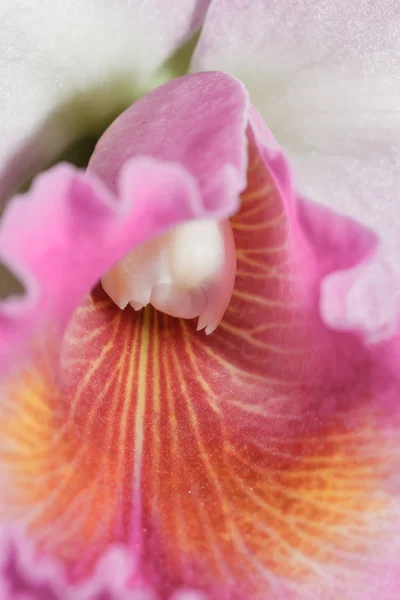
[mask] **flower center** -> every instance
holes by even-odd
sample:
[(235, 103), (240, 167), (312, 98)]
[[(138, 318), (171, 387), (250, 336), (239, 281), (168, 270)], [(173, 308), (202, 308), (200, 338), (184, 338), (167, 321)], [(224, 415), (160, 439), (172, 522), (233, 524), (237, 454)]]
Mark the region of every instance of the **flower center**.
[(198, 330), (206, 328), (206, 334), (212, 333), (220, 322), (230, 302), (234, 285), (236, 266), (235, 246), (230, 221), (219, 222), (212, 219), (203, 219), (183, 224), (136, 249), (131, 252), (102, 278), (102, 284), (105, 291), (122, 310), (129, 304), (137, 311), (151, 303), (156, 309), (173, 317), (190, 318), (199, 317)]

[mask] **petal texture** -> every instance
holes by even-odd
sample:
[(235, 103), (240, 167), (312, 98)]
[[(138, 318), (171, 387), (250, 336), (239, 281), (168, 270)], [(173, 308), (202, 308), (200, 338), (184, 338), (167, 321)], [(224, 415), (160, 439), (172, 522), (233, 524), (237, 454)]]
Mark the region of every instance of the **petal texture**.
[(70, 3), (45, 1), (35, 4), (25, 0), (12, 1), (0, 0), (1, 33), (0, 38), (0, 131), (0, 201), (25, 179), (54, 160), (76, 137), (102, 128), (119, 110), (132, 102), (139, 88), (174, 50), (188, 38), (200, 24), (208, 5), (209, 0), (181, 0), (168, 6), (160, 0), (82, 1)]
[[(3, 528), (0, 532), (0, 574), (1, 600), (158, 600), (157, 596), (149, 586), (139, 581), (134, 582), (135, 577), (132, 571), (132, 559), (127, 550), (121, 547), (115, 546), (108, 551), (98, 563), (92, 576), (78, 586), (69, 585), (62, 567), (56, 561), (36, 556), (30, 540), (21, 532), (16, 532), (9, 528)], [(207, 600), (204, 595), (187, 589), (177, 591), (170, 600)]]
[[(22, 355), (33, 342), (32, 336), (43, 327), (51, 335), (61, 333), (76, 306), (105, 270), (135, 246), (145, 242), (149, 237), (189, 218), (209, 216), (213, 212), (204, 207), (195, 183), (184, 170), (173, 164), (140, 157), (127, 163), (121, 173), (119, 198), (109, 193), (96, 178), (86, 175), (67, 165), (58, 166), (37, 179), (28, 195), (15, 200), (3, 219), (0, 251), (2, 262), (8, 265), (24, 283), (26, 294), (23, 298), (10, 298), (3, 302), (0, 311), (1, 335), (0, 370), (10, 365), (18, 353)], [(159, 205), (162, 191), (163, 205)], [(217, 215), (222, 211), (218, 205)]]
[[(391, 409), (399, 383), (382, 381), (381, 372), (390, 375), (383, 357), (370, 355), (358, 339), (326, 332), (321, 324), (312, 321), (290, 252), (289, 231), (277, 188), (261, 161), (250, 176), (241, 214), (232, 221), (238, 250), (238, 276), (232, 303), (220, 328), (210, 337), (201, 339), (193, 326), (147, 309), (140, 314), (119, 310), (98, 291), (73, 315), (56, 365), (43, 361), (6, 380), (5, 392), (9, 406), (3, 404), (3, 474), (8, 481), (3, 517), (24, 522), (43, 549), (56, 555), (67, 565), (71, 578), (85, 578), (109, 543), (128, 543), (135, 558), (132, 568), (153, 584), (163, 599), (181, 586), (199, 587), (216, 599), (275, 598), (374, 599), (380, 597), (383, 577), (391, 581), (388, 563), (394, 556), (399, 524), (395, 491), (399, 464), (396, 420)], [(366, 572), (374, 573), (374, 580), (365, 581)]]
[[(223, 210), (247, 186), (245, 177), (247, 162), (245, 132), (248, 115), (248, 95), (240, 82), (221, 73), (208, 73), (178, 78), (148, 94), (120, 115), (99, 141), (88, 168), (113, 191), (118, 174), (126, 159), (147, 153), (158, 159), (176, 161), (196, 179), (205, 207), (210, 206), (219, 221), (224, 216), (217, 213), (219, 202)], [(107, 293), (114, 288), (122, 288), (122, 293), (110, 296), (123, 308), (130, 300), (142, 307), (150, 302), (158, 308), (164, 307), (169, 314), (185, 316), (168, 308), (168, 303), (161, 297), (154, 297), (155, 283), (173, 283), (184, 289), (182, 281), (166, 267), (168, 238), (139, 249), (138, 259), (132, 263), (130, 256), (103, 280)], [(205, 306), (194, 312), (192, 316), (199, 315), (199, 327), (211, 332), (217, 326), (229, 303), (233, 287), (235, 266), (233, 241), (229, 226), (221, 224), (218, 235), (222, 239), (221, 260), (216, 259), (215, 270), (221, 270), (219, 263), (224, 262), (223, 272), (204, 282), (202, 288), (192, 291), (201, 293), (201, 303), (206, 302)], [(181, 228), (191, 240), (179, 243), (179, 231), (171, 232), (177, 247), (191, 261), (192, 276), (196, 276), (195, 265), (200, 259), (199, 245), (195, 241), (196, 224)], [(120, 286), (114, 282), (125, 278), (131, 282)], [(202, 236), (207, 245), (207, 235), (204, 231)], [(136, 286), (136, 297), (130, 295)], [(217, 227), (217, 223), (212, 221), (211, 226)], [(180, 262), (185, 270), (183, 257)], [(153, 263), (149, 257), (156, 257)]]
[[(360, 265), (374, 248), (376, 235), (351, 221), (295, 198), (287, 163), (270, 134), (247, 102), (241, 85), (225, 74), (191, 76), (174, 85), (222, 89), (222, 82), (235, 109), (220, 133), (217, 129), (200, 148), (221, 149), (221, 162), (209, 181), (201, 178), (208, 152), (185, 164), (185, 153), (178, 163), (156, 155), (159, 144), (143, 146), (152, 156), (127, 156), (111, 178), (100, 183), (97, 175), (68, 172), (67, 185), (55, 194), (61, 200), (52, 203), (48, 178), (65, 183), (65, 166), (44, 176), (32, 193), (30, 218), (22, 221), (21, 200), (13, 204), (3, 224), (1, 252), (19, 273), (24, 271), (30, 293), (24, 304), (3, 303), (0, 330), (8, 350), (26, 340), (24, 360), (8, 365), (4, 351), (0, 401), (0, 450), (0, 519), (25, 525), (40, 551), (54, 555), (63, 563), (71, 586), (90, 577), (102, 556), (117, 542), (130, 550), (132, 581), (149, 582), (161, 600), (179, 597), (177, 590), (198, 590), (214, 600), (395, 600), (398, 590), (397, 561), (400, 537), (399, 506), (399, 332), (378, 345), (367, 345), (358, 330), (342, 332), (328, 330), (319, 315), (321, 283), (339, 270), (346, 272)], [(210, 215), (225, 218), (238, 207), (237, 196), (247, 162), (247, 185), (241, 196), (241, 208), (231, 221), (237, 252), (237, 276), (232, 301), (219, 329), (210, 337), (197, 333), (195, 323), (171, 318), (150, 309), (120, 311), (99, 288), (89, 293), (98, 276), (131, 247), (185, 219)], [(227, 155), (235, 165), (232, 194), (207, 195), (223, 171)], [(181, 112), (171, 112), (160, 120), (182, 122)], [(193, 149), (200, 132), (194, 126), (182, 139), (193, 136)], [(18, 231), (32, 251), (20, 249)], [(245, 162), (236, 145), (248, 147)], [(223, 143), (228, 137), (236, 141), (231, 150)], [(48, 223), (59, 227), (52, 238)], [(170, 157), (177, 159), (173, 142)]]
[[(180, 223), (192, 218), (226, 219), (237, 210), (239, 194), (245, 185), (247, 160), (245, 134), (248, 97), (242, 85), (236, 80), (224, 74), (208, 74), (183, 78), (164, 86), (164, 104), (157, 89), (133, 110), (143, 128), (142, 118), (151, 117), (146, 131), (138, 130), (136, 141), (137, 153), (131, 150), (136, 146), (122, 143), (122, 154), (115, 153), (114, 161), (109, 161), (104, 140), (99, 145), (97, 156), (87, 174), (67, 165), (60, 165), (37, 178), (29, 193), (14, 199), (2, 222), (0, 241), (0, 258), (24, 283), (26, 294), (24, 298), (11, 298), (0, 305), (0, 368), (13, 362), (13, 352), (25, 352), (27, 343), (32, 343), (31, 331), (40, 331), (40, 326), (56, 328), (56, 335), (62, 331), (72, 312), (91, 288), (110, 267), (136, 246)], [(191, 125), (194, 113), (188, 109), (184, 114), (182, 98), (198, 102), (199, 108), (210, 122), (204, 131), (200, 121), (196, 127)], [(172, 119), (165, 119), (166, 100), (176, 106)], [(110, 147), (115, 130), (119, 131), (121, 118), (112, 129)], [(180, 122), (181, 129), (171, 127), (171, 120)], [(201, 92), (208, 82), (211, 91)], [(165, 135), (165, 147), (158, 142)], [(107, 187), (97, 177), (98, 170)], [(178, 142), (185, 139), (186, 146)], [(65, 295), (66, 284), (70, 292)]]
[[(295, 187), (301, 193), (359, 220), (378, 232), (381, 244), (369, 268), (357, 273), (353, 297), (369, 298), (374, 282), (376, 305), (373, 310), (382, 314), (383, 328), (391, 332), (397, 326), (400, 306), (400, 273), (398, 265), (400, 219), (399, 215), (400, 113), (397, 100), (400, 93), (399, 71), (400, 41), (400, 9), (397, 0), (361, 1), (356, 4), (341, 0), (307, 0), (283, 2), (276, 0), (215, 0), (209, 10), (192, 66), (194, 70), (222, 69), (236, 75), (247, 84), (253, 102), (280, 143), (289, 154), (294, 172)], [(362, 302), (353, 300), (354, 307), (341, 322), (351, 328), (355, 312), (364, 313)], [(378, 293), (384, 280), (390, 280), (392, 304), (388, 305), (387, 295)]]

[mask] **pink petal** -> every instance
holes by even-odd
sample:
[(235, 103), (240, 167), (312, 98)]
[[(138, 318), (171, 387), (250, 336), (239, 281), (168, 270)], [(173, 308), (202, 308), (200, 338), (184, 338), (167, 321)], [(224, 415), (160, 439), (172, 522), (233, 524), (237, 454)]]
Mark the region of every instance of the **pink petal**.
[[(178, 78), (156, 89), (136, 102), (116, 120), (101, 138), (90, 161), (88, 170), (104, 182), (111, 191), (115, 191), (117, 176), (127, 158), (143, 155), (147, 155), (160, 160), (178, 163), (196, 178), (206, 207), (212, 208), (216, 217), (225, 215), (226, 204), (246, 186), (247, 156), (245, 138), (245, 130), (247, 122), (248, 94), (240, 82), (222, 73), (202, 73)], [(217, 214), (218, 207), (216, 203), (221, 203), (222, 215)]]
[[(0, 364), (14, 360), (13, 351), (24, 352), (24, 343), (32, 343), (31, 335), (42, 328), (55, 327), (60, 332), (76, 307), (105, 270), (131, 248), (170, 226), (188, 218), (199, 217), (212, 212), (204, 208), (194, 180), (180, 167), (152, 159), (138, 158), (127, 164), (121, 174), (120, 201), (114, 197), (92, 176), (84, 174), (66, 165), (56, 167), (38, 179), (27, 198), (14, 200), (3, 221), (0, 248), (1, 259), (20, 277), (28, 291), (24, 299), (10, 299), (3, 302), (0, 310), (1, 336)], [(159, 205), (160, 194), (165, 190), (164, 205)], [(151, 172), (151, 182), (147, 177)]]
[[(31, 540), (21, 532), (13, 531), (9, 528), (3, 528), (0, 532), (0, 588), (2, 600), (157, 600), (155, 593), (145, 584), (132, 585), (132, 558), (126, 549), (116, 546), (109, 549), (99, 562), (93, 575), (87, 580), (78, 586), (72, 586), (68, 583), (63, 569), (56, 561), (35, 555)], [(182, 600), (186, 600), (183, 593)]]
[(208, 12), (192, 65), (194, 70), (224, 70), (240, 78), (248, 87), (252, 101), (290, 158), (296, 190), (302, 195), (358, 220), (377, 232), (378, 239), (376, 250), (362, 267), (353, 271), (352, 278), (340, 275), (329, 280), (329, 295), (338, 295), (347, 287), (349, 298), (338, 315), (326, 305), (322, 313), (328, 325), (342, 330), (360, 327), (369, 341), (377, 342), (392, 335), (400, 319), (400, 270), (398, 262), (400, 251), (400, 213), (398, 209), (400, 161), (400, 122), (398, 100), (400, 89), (398, 80), (400, 39), (397, 33), (400, 23), (400, 9), (397, 0), (347, 2), (343, 0), (266, 1), (262, 0), (214, 0)]
[[(196, 179), (206, 208), (213, 206), (214, 215), (220, 220), (227, 212), (218, 214), (217, 202), (221, 204), (222, 209), (236, 197), (246, 184), (245, 175), (247, 162), (245, 136), (248, 96), (239, 82), (220, 73), (213, 73), (176, 79), (157, 89), (134, 104), (118, 118), (99, 141), (88, 167), (89, 172), (93, 173), (114, 192), (118, 174), (127, 158), (148, 154), (158, 159), (177, 162)], [(194, 314), (199, 315), (199, 328), (206, 327), (207, 332), (213, 331), (221, 319), (229, 303), (233, 286), (235, 263), (234, 258), (225, 264), (223, 275), (201, 292), (206, 298), (206, 307)], [(225, 239), (226, 254), (234, 256), (234, 249), (230, 243), (231, 237), (228, 230)], [(160, 304), (153, 294), (152, 304), (160, 309)], [(161, 303), (168, 314), (177, 314)], [(179, 119), (165, 117), (165, 115), (180, 115)], [(218, 147), (218, 157), (214, 149)]]
[[(101, 184), (97, 173), (85, 176), (62, 166), (42, 178), (24, 209), (15, 202), (4, 223), (0, 248), (5, 259), (35, 291), (19, 306), (14, 299), (3, 306), (0, 332), (10, 354), (17, 344), (26, 361), (20, 370), (15, 362), (2, 381), (0, 473), (4, 490), (0, 505), (1, 517), (26, 523), (43, 551), (53, 552), (67, 565), (69, 578), (84, 578), (108, 546), (118, 541), (131, 546), (132, 574), (152, 583), (163, 600), (181, 588), (202, 590), (216, 600), (313, 599), (378, 600), (394, 582), (400, 528), (398, 502), (399, 372), (399, 333), (380, 345), (368, 346), (358, 330), (342, 332), (328, 330), (319, 316), (321, 284), (329, 277), (361, 266), (375, 247), (375, 236), (360, 226), (296, 198), (288, 165), (272, 136), (247, 101), (242, 86), (227, 75), (211, 73), (181, 79), (165, 87), (168, 104), (160, 101), (162, 90), (154, 91), (149, 140), (135, 157), (135, 146), (124, 157), (114, 154), (121, 170), (105, 159), (112, 146), (99, 150), (110, 170)], [(231, 219), (239, 258), (233, 301), (220, 328), (208, 339), (198, 335), (193, 324), (147, 310), (137, 315), (116, 309), (98, 289), (74, 310), (103, 271), (135, 244), (186, 218), (203, 216), (228, 217), (236, 208), (246, 169), (245, 144), (248, 150), (247, 188), (241, 195), (241, 210)], [(163, 144), (154, 144), (154, 118), (170, 135), (171, 156), (156, 154)], [(47, 322), (65, 337), (50, 347), (51, 361), (36, 346), (48, 347)], [(209, 135), (205, 137), (195, 118), (203, 109), (210, 118)], [(181, 108), (179, 88), (194, 111)], [(211, 176), (207, 182), (203, 165), (207, 163)], [(231, 181), (223, 179), (230, 163)], [(182, 119), (192, 119), (192, 127), (182, 125)]]
[[(40, 326), (49, 327), (49, 321), (55, 319), (62, 328), (74, 309), (104, 272), (132, 248), (186, 219), (204, 217), (226, 218), (236, 210), (240, 190), (244, 187), (246, 162), (244, 135), (247, 97), (240, 83), (224, 75), (208, 75), (214, 95), (202, 95), (203, 79), (202, 75), (167, 84), (164, 88), (168, 101), (170, 93), (181, 102), (185, 95), (174, 91), (174, 87), (188, 89), (187, 95), (198, 96), (199, 108), (206, 107), (196, 127), (192, 125), (192, 112), (179, 105), (181, 129), (169, 132), (162, 113), (158, 113), (159, 136), (167, 136), (170, 152), (160, 146), (154, 151), (156, 120), (151, 121), (149, 137), (141, 139), (137, 153), (129, 153), (129, 144), (121, 149), (132, 157), (123, 166), (116, 157), (115, 168), (122, 173), (109, 172), (107, 164), (101, 174), (111, 191), (107, 191), (95, 176), (102, 165), (104, 142), (100, 142), (90, 173), (86, 175), (67, 165), (56, 167), (38, 178), (27, 198), (15, 200), (3, 219), (0, 246), (1, 259), (20, 277), (28, 291), (26, 299), (5, 301), (0, 309), (1, 329), (0, 362), (14, 360), (10, 341), (21, 350), (22, 338), (32, 343), (30, 329), (37, 330)], [(157, 89), (146, 100), (138, 102), (138, 108), (134, 112), (139, 119), (153, 116), (152, 111), (158, 109), (159, 93)], [(179, 139), (186, 139), (187, 147), (180, 147)], [(206, 131), (201, 125), (207, 117)], [(112, 194), (119, 193), (120, 201)]]
[(142, 87), (176, 48), (189, 38), (201, 23), (210, 0), (176, 0), (168, 5), (162, 0), (119, 0), (115, 2), (88, 0), (67, 3), (45, 0), (34, 4), (21, 0), (2, 2), (0, 8), (0, 71), (2, 75), (0, 81), (0, 202), (31, 176), (55, 160), (66, 147), (78, 138), (98, 133), (121, 109), (133, 101)]

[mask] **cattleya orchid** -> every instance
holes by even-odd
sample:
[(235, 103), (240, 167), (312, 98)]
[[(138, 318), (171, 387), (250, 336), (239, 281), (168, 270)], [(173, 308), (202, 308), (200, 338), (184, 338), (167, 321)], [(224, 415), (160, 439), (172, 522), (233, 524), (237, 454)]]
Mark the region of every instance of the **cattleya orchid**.
[[(102, 600), (394, 600), (400, 593), (399, 437), (400, 350), (398, 253), (397, 174), (398, 148), (394, 108), (399, 11), (394, 1), (361, 2), (362, 9), (347, 6), (343, 1), (183, 0), (170, 3), (121, 0), (110, 4), (88, 0), (72, 6), (46, 2), (38, 6), (3, 2), (1, 52), (3, 94), (0, 187), (4, 199), (81, 136), (96, 132), (121, 112), (100, 138), (85, 170), (63, 161), (36, 176), (27, 192), (10, 199), (0, 225), (0, 261), (23, 286), (23, 294), (11, 294), (0, 302), (0, 520), (0, 597), (5, 599)], [(158, 85), (167, 74), (158, 67), (203, 24), (191, 64), (191, 72)]]

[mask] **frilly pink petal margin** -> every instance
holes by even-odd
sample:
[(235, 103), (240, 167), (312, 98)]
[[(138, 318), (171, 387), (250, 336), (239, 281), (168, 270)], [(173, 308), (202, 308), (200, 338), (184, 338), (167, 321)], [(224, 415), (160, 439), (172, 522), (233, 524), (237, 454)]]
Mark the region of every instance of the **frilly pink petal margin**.
[[(153, 91), (122, 114), (100, 141), (86, 173), (67, 165), (59, 165), (37, 178), (31, 190), (23, 197), (16, 197), (11, 203), (0, 228), (0, 260), (13, 270), (25, 285), (26, 295), (21, 299), (10, 298), (0, 304), (0, 371), (14, 362), (17, 354), (23, 355), (27, 344), (46, 327), (62, 330), (76, 307), (104, 273), (127, 252), (148, 239), (185, 220), (204, 217), (227, 218), (237, 211), (239, 194), (245, 186), (247, 164), (246, 135), (253, 135), (281, 193), (293, 232), (293, 238), (298, 241), (299, 267), (306, 285), (312, 280), (322, 282), (323, 292), (328, 286), (335, 310), (347, 305), (342, 296), (349, 290), (331, 277), (333, 272), (356, 268), (368, 261), (376, 244), (375, 235), (354, 223), (295, 198), (288, 164), (272, 136), (254, 109), (249, 107), (248, 95), (241, 83), (227, 74), (211, 72), (192, 75), (176, 79)], [(321, 315), (329, 327), (343, 329), (344, 318), (334, 317), (324, 294)], [(363, 322), (355, 328), (363, 331)], [(303, 246), (307, 249), (302, 259)]]
[[(373, 264), (378, 245), (378, 238), (373, 232), (351, 220), (296, 197), (289, 164), (276, 141), (252, 105), (244, 112), (242, 103), (237, 100), (246, 93), (236, 79), (217, 72), (208, 72), (184, 77), (170, 82), (136, 103), (119, 117), (100, 140), (88, 167), (113, 191), (116, 178), (126, 159), (142, 152), (163, 159), (174, 159), (187, 168), (197, 179), (206, 204), (224, 196), (223, 189), (229, 189), (229, 181), (237, 189), (244, 186), (242, 173), (237, 181), (237, 164), (246, 162), (241, 156), (246, 144), (240, 145), (244, 127), (248, 124), (247, 134), (254, 136), (260, 152), (281, 192), (284, 205), (294, 229), (298, 229), (298, 237), (307, 238), (308, 245), (314, 248), (315, 277), (320, 280), (322, 293), (320, 305), (321, 318), (329, 328), (344, 331), (359, 331), (369, 342), (379, 338), (380, 333), (392, 335), (396, 329), (396, 318), (400, 310), (400, 302), (388, 311), (382, 308), (384, 327), (378, 319), (362, 318), (366, 298), (353, 299), (350, 308), (348, 300), (353, 286), (342, 284), (350, 278), (347, 270), (351, 269), (352, 284)], [(219, 164), (213, 152), (215, 145), (224, 156), (229, 151), (231, 156), (220, 174), (222, 185), (218, 187), (214, 175), (215, 164)], [(229, 129), (220, 125), (239, 110), (244, 121), (234, 137), (226, 135)], [(380, 288), (376, 304), (386, 295)], [(361, 316), (357, 319), (351, 319), (351, 311)], [(308, 279), (310, 268), (308, 263), (304, 268)], [(395, 278), (386, 277), (388, 287)], [(247, 97), (241, 101), (248, 103)], [(214, 146), (215, 137), (219, 138)], [(197, 143), (193, 147), (193, 138)]]
[(250, 124), (261, 154), (280, 192), (293, 227), (293, 237), (297, 239), (297, 251), (306, 244), (311, 253), (305, 252), (298, 267), (304, 272), (304, 279), (308, 284), (314, 277), (319, 283), (319, 303), (320, 317), (328, 328), (339, 331), (354, 331), (359, 333), (367, 344), (374, 344), (389, 339), (399, 330), (400, 320), (400, 293), (398, 279), (390, 263), (382, 254), (382, 248), (378, 235), (372, 230), (348, 217), (342, 215), (302, 197), (296, 197), (289, 164), (271, 133), (255, 110), (251, 105), (250, 110)]
[[(350, 275), (341, 273), (324, 283), (321, 315), (330, 328), (342, 330), (359, 330), (370, 344), (390, 338), (399, 325), (400, 307), (399, 231), (400, 223), (398, 206), (400, 141), (397, 114), (399, 55), (399, 37), (393, 34), (400, 22), (399, 3), (395, 0), (361, 1), (356, 4), (341, 0), (293, 0), (270, 2), (263, 0), (213, 0), (207, 13), (199, 42), (192, 59), (191, 70), (221, 69), (242, 78), (249, 88), (253, 102), (290, 156), (291, 167), (296, 174), (295, 189), (303, 195), (359, 220), (378, 234), (379, 244), (375, 253)], [(327, 301), (327, 297), (341, 299), (340, 303)]]
[[(167, 161), (139, 155), (126, 162), (118, 175), (115, 187), (118, 198), (111, 193), (90, 173), (85, 174), (67, 165), (58, 166), (39, 177), (25, 198), (15, 198), (3, 220), (0, 238), (0, 258), (23, 282), (27, 291), (25, 298), (8, 300), (0, 306), (0, 364), (12, 358), (10, 344), (19, 345), (31, 330), (39, 329), (45, 320), (55, 319), (62, 327), (84, 296), (107, 269), (132, 248), (149, 238), (187, 219), (206, 217), (225, 218), (237, 210), (238, 195), (245, 182), (244, 124), (247, 100), (241, 85), (237, 84), (236, 112), (219, 125), (226, 139), (235, 137), (239, 143), (232, 145), (234, 157), (227, 151), (214, 166), (206, 185), (212, 190), (209, 195), (199, 188), (197, 173), (193, 173), (178, 161)], [(207, 149), (214, 158), (220, 149), (221, 138), (217, 136)]]
[[(162, 130), (162, 125), (169, 122), (170, 108), (157, 89), (147, 97), (149, 104), (155, 111), (154, 122), (140, 114), (134, 124), (138, 130), (138, 152), (133, 156), (124, 145), (120, 149), (125, 155), (118, 171), (110, 174), (108, 165), (103, 163), (102, 175), (108, 185), (101, 183), (94, 167), (86, 173), (68, 165), (59, 165), (38, 177), (27, 194), (12, 201), (0, 226), (0, 260), (13, 271), (25, 286), (26, 296), (20, 299), (10, 298), (0, 304), (0, 371), (14, 362), (15, 353), (25, 354), (25, 343), (32, 342), (32, 333), (48, 326), (62, 330), (76, 307), (104, 273), (127, 252), (148, 239), (186, 220), (207, 217), (221, 220), (237, 212), (239, 195), (246, 182), (247, 155), (245, 133), (248, 97), (241, 83), (225, 74), (208, 74), (175, 80), (172, 96), (182, 104), (179, 116), (180, 129)], [(161, 155), (153, 150), (158, 125), (159, 145), (166, 151)], [(143, 134), (146, 122), (151, 135), (145, 140)], [(101, 141), (96, 155), (102, 163)], [(137, 104), (146, 108), (145, 98)], [(214, 115), (208, 126), (206, 117)], [(186, 96), (180, 93), (182, 86), (186, 91)]]
[[(0, 258), (21, 279), (27, 292), (23, 299), (9, 299), (0, 304), (0, 365), (11, 360), (10, 343), (19, 344), (32, 332), (54, 322), (62, 329), (77, 306), (103, 273), (133, 247), (185, 220), (214, 215), (213, 211), (204, 207), (196, 182), (180, 165), (140, 157), (126, 162), (119, 178), (119, 197), (113, 197), (94, 176), (79, 171), (68, 165), (60, 165), (39, 177), (27, 197), (14, 200), (3, 221), (0, 239)], [(224, 207), (229, 215), (236, 206), (236, 196)], [(223, 211), (218, 206), (217, 216)]]
[[(68, 581), (60, 564), (48, 558), (36, 556), (32, 543), (26, 535), (20, 530), (3, 527), (0, 531), (0, 600), (159, 600), (150, 586), (140, 580), (136, 581), (132, 573), (132, 557), (127, 549), (118, 545), (111, 547), (104, 555), (98, 563), (93, 575), (87, 580), (77, 585), (71, 585)], [(170, 600), (207, 600), (205, 596), (197, 592), (183, 589), (174, 593)]]

